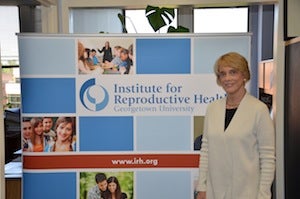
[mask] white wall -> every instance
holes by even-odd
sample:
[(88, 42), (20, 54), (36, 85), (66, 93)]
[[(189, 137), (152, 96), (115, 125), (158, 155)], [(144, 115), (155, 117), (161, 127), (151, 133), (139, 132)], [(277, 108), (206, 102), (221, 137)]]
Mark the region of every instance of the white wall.
[(290, 37), (295, 37), (300, 36), (300, 27), (299, 23), (300, 15), (300, 1), (298, 0), (287, 0), (287, 36)]

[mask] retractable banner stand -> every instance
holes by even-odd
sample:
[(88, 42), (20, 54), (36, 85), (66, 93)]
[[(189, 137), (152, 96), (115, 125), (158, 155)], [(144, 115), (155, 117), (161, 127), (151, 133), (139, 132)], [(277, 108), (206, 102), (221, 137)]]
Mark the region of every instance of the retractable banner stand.
[[(23, 141), (23, 199), (51, 199), (56, 198), (73, 199), (88, 199), (92, 190), (98, 188), (94, 177), (105, 174), (108, 183), (107, 192), (114, 193), (111, 183), (117, 178), (124, 199), (125, 194), (128, 199), (151, 199), (155, 198), (194, 199), (194, 189), (197, 183), (199, 156), (198, 136), (202, 134), (203, 121), (206, 106), (213, 101), (225, 97), (224, 91), (217, 86), (213, 68), (215, 60), (222, 54), (232, 51), (239, 52), (250, 61), (250, 36), (241, 34), (231, 35), (196, 35), (192, 34), (142, 35), (43, 35), (21, 34), (19, 39), (22, 99)], [(26, 124), (31, 131), (24, 131)], [(106, 45), (111, 47), (111, 55), (109, 48), (102, 48)]]

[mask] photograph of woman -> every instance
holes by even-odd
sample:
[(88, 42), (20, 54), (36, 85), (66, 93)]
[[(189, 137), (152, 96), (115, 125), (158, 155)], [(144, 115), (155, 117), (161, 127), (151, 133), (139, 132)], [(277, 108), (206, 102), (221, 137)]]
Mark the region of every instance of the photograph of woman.
[(250, 73), (247, 60), (241, 55), (234, 52), (230, 52), (219, 57), (216, 62), (214, 68), (214, 72), (216, 76), (217, 84), (223, 88), (227, 96), (208, 105), (206, 112), (204, 124), (204, 132), (200, 154), (200, 161), (199, 176), (197, 189), (197, 199), (271, 199), (271, 186), (274, 178), (275, 166), (275, 137), (274, 126), (267, 106), (246, 91), (245, 85), (250, 79)]
[(121, 187), (117, 178), (118, 177), (112, 176), (107, 179), (107, 187), (108, 191), (106, 192), (105, 193), (103, 197), (105, 199), (125, 199), (127, 198), (127, 194), (122, 192), (121, 189)]
[(112, 53), (112, 49), (111, 49), (109, 41), (106, 41), (104, 46), (103, 46), (101, 50), (99, 49), (97, 49), (99, 53), (103, 53), (103, 57), (102, 61), (103, 63), (112, 61), (113, 58)]
[(33, 146), (33, 152), (43, 152), (44, 150), (44, 141), (43, 130), (43, 126), (42, 119), (40, 118), (32, 118), (30, 122), (31, 122), (32, 133), (31, 142)]
[(58, 117), (55, 124), (54, 129), (56, 133), (56, 136), (55, 141), (46, 146), (45, 151), (46, 152), (61, 152), (74, 151), (76, 150), (75, 143), (74, 135), (75, 133), (75, 122), (74, 118), (70, 117)]

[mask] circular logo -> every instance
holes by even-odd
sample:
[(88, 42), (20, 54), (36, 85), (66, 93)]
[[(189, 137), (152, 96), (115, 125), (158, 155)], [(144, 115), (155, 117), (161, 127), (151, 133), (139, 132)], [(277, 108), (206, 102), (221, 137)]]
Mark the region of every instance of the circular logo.
[(107, 91), (103, 86), (96, 84), (96, 82), (95, 78), (93, 78), (88, 80), (81, 86), (80, 93), (80, 100), (84, 107), (89, 110), (92, 111), (99, 111), (104, 109), (107, 105), (109, 100), (109, 96)]

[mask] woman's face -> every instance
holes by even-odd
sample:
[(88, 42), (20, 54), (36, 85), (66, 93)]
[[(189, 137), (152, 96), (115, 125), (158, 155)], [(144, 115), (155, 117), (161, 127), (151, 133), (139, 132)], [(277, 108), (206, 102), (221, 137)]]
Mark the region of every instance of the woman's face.
[(43, 131), (43, 125), (41, 121), (34, 129), (35, 134), (40, 135), (42, 135)]
[(84, 50), (83, 56), (84, 58), (88, 58), (88, 53), (85, 51)]
[(63, 142), (68, 140), (72, 134), (73, 129), (72, 128), (72, 124), (70, 123), (60, 123), (57, 128), (56, 131), (57, 135), (57, 139)]
[(108, 190), (112, 193), (114, 193), (115, 192), (117, 188), (117, 184), (114, 182), (112, 182), (108, 184)]
[(245, 78), (241, 71), (239, 71), (236, 69), (229, 66), (220, 66), (219, 69), (219, 76), (218, 74), (219, 81), (221, 85), (227, 94), (234, 94), (239, 92), (240, 91), (244, 90), (245, 80), (244, 80)]

